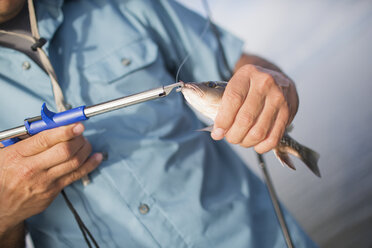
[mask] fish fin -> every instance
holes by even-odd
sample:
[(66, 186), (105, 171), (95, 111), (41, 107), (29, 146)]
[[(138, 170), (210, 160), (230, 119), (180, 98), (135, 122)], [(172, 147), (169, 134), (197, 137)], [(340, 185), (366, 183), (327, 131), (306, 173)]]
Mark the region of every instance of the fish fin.
[(212, 132), (213, 128), (213, 125), (209, 126), (203, 128), (195, 130), (197, 131), (203, 131)]
[(289, 168), (293, 170), (297, 170), (296, 169), (294, 165), (287, 152), (283, 152), (278, 149), (273, 149), (274, 153), (283, 166), (287, 166)]

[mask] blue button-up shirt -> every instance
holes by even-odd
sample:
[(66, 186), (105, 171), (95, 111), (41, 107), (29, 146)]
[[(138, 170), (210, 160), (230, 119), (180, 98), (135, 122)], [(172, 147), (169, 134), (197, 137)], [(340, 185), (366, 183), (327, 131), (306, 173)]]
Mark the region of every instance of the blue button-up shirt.
[[(286, 247), (267, 192), (263, 184), (243, 163), (224, 141), (212, 141), (208, 133), (194, 131), (203, 126), (186, 104), (181, 94), (174, 93), (165, 98), (144, 103), (95, 117), (87, 121), (85, 135), (92, 143), (94, 151), (106, 151), (109, 158), (90, 174), (91, 184), (85, 187), (78, 181), (66, 188), (66, 193), (101, 247)], [(201, 36), (207, 21), (173, 1), (150, 0), (114, 1), (61, 1), (39, 0), (35, 3), (41, 36), (48, 40), (45, 48), (54, 67), (67, 102), (74, 106), (90, 105), (174, 82), (176, 72), (183, 59), (189, 54), (189, 58), (180, 73), (180, 79), (187, 81), (217, 80), (227, 73), (215, 37), (210, 30)], [(24, 118), (37, 115), (43, 101), (53, 110), (54, 100), (49, 79), (45, 72), (24, 54), (7, 48), (0, 48), (0, 130), (21, 125)], [(84, 240), (72, 215), (61, 197), (57, 197), (45, 211), (28, 219), (26, 223), (36, 247), (85, 247)], [(229, 65), (232, 69), (242, 53), (242, 42), (227, 32), (220, 30)], [(287, 213), (288, 226), (296, 247), (314, 247), (314, 245)], [(24, 61), (31, 63), (29, 68), (21, 67)]]

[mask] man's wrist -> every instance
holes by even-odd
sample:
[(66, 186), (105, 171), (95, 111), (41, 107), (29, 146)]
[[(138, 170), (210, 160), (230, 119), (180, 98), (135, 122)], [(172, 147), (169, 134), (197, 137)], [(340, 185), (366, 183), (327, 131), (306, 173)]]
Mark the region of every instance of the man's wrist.
[(9, 228), (5, 228), (5, 227), (0, 230), (0, 247), (4, 247), (5, 248), (9, 247), (16, 248), (21, 247), (25, 247), (25, 231), (24, 222), (21, 222)]
[(282, 72), (280, 68), (274, 64), (267, 60), (258, 56), (250, 54), (243, 53), (238, 61), (235, 66), (234, 72), (235, 72), (241, 67), (247, 64), (250, 64), (258, 66), (271, 70), (279, 72)]
[(0, 219), (0, 237), (2, 237), (4, 233), (6, 233), (10, 230), (14, 229), (15, 227), (16, 229), (24, 222), (22, 221), (17, 220), (10, 216), (2, 216)]

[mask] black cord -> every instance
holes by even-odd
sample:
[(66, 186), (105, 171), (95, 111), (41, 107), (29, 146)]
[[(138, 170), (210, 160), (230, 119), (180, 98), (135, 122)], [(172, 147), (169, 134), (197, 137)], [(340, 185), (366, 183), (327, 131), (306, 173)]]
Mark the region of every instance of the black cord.
[(262, 154), (256, 153), (259, 162), (259, 166), (264, 176), (264, 178), (269, 195), (275, 212), (276, 216), (284, 237), (286, 244), (288, 248), (292, 248), (294, 247), (293, 242), (290, 235), (288, 227), (284, 218), (284, 215), (278, 200), (278, 198), (274, 187), (269, 173), (267, 169), (265, 168), (267, 167)]
[(73, 206), (71, 202), (68, 198), (64, 190), (62, 190), (61, 193), (66, 203), (73, 215), (80, 229), (89, 248), (92, 248), (91, 242), (89, 240), (87, 236), (88, 235), (91, 240), (96, 248), (100, 248), (98, 244), (91, 233), (82, 220), (79, 215), (75, 208)]

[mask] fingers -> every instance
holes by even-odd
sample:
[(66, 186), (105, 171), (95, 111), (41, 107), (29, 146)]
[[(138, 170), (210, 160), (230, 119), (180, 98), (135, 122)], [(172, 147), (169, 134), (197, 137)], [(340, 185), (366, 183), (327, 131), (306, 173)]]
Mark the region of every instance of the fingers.
[(294, 84), (285, 75), (258, 67), (248, 65), (239, 70), (230, 81), (226, 88), (218, 114), (215, 121), (215, 128), (212, 133), (212, 138), (217, 140), (225, 137), (229, 143), (238, 144), (245, 147), (255, 146), (256, 151), (261, 153), (269, 151), (277, 145), (285, 130), (290, 118), (289, 109), (290, 102), (286, 98), (288, 87), (280, 87), (280, 85), (289, 84)]
[(102, 154), (95, 154), (89, 158), (92, 148), (88, 141), (81, 135), (84, 129), (82, 123), (68, 126), (46, 131), (22, 141), (7, 148), (0, 150), (0, 184), (7, 187), (1, 187), (0, 202), (0, 211), (11, 217), (7, 219), (13, 222), (20, 221), (39, 213), (49, 206), (58, 193), (62, 188), (86, 175), (97, 167), (102, 160)]
[(35, 155), (44, 151), (61, 142), (64, 142), (72, 139), (73, 138), (82, 134), (84, 130), (84, 126), (80, 123), (76, 123), (71, 125), (59, 127), (54, 129), (46, 130), (20, 142), (16, 144), (16, 149), (21, 155), (26, 157)]
[(58, 180), (58, 184), (61, 189), (65, 187), (73, 182), (78, 180), (82, 178), (84, 176), (88, 174), (96, 168), (102, 161), (103, 157), (101, 153), (97, 153), (93, 155), (83, 164), (75, 170), (63, 176)]
[(264, 106), (265, 99), (263, 95), (257, 93), (255, 89), (251, 88), (246, 99), (246, 100), (240, 108), (236, 117), (232, 125), (226, 133), (226, 138), (230, 143), (235, 144), (240, 144), (246, 136), (249, 130), (254, 126), (258, 119), (258, 118), (263, 110)]
[(261, 153), (261, 154), (267, 152), (276, 147), (280, 140), (283, 136), (286, 128), (289, 116), (288, 109), (284, 107), (282, 107), (278, 114), (274, 124), (266, 139), (256, 145), (255, 148), (256, 152)]
[(214, 129), (212, 133), (212, 138), (218, 140), (223, 138), (227, 130), (229, 130), (232, 125), (239, 110), (244, 103), (249, 90), (249, 82), (241, 80), (239, 75), (237, 76), (233, 76), (227, 86), (223, 95), (221, 105), (214, 123)]
[(90, 146), (89, 142), (82, 136), (79, 136), (64, 142), (59, 143), (55, 145), (49, 149), (40, 153), (30, 157), (34, 164), (38, 164), (40, 169), (47, 169), (65, 162), (69, 160), (75, 156), (83, 146)]
[(47, 174), (52, 177), (55, 178), (59, 178), (72, 172), (78, 169), (81, 165), (85, 163), (91, 153), (92, 149), (90, 143), (86, 142), (84, 145), (75, 155), (65, 162), (55, 166), (48, 169)]
[(260, 143), (261, 142), (266, 138), (270, 130), (271, 130), (276, 118), (278, 110), (277, 111), (276, 107), (269, 103), (267, 103), (264, 108), (262, 112), (260, 114), (256, 123), (243, 138), (244, 139), (240, 142), (243, 147), (250, 147)]

